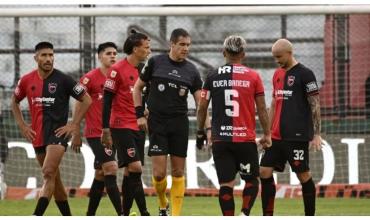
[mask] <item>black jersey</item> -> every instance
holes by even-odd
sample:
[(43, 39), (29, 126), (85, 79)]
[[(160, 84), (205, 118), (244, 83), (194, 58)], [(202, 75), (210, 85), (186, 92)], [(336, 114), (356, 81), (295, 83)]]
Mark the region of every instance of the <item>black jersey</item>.
[(319, 92), (315, 76), (313, 72), (302, 64), (299, 63), (287, 71), (281, 68), (277, 69), (273, 77), (273, 96), (276, 101), (275, 105), (274, 120), (272, 126), (272, 138), (277, 140), (298, 141), (310, 141), (313, 137), (313, 126), (311, 108), (306, 97), (313, 95), (317, 95)]
[(174, 117), (187, 114), (188, 109), (187, 102), (187, 98), (189, 91), (193, 94), (197, 91), (201, 89), (202, 83), (199, 72), (193, 64), (188, 61), (178, 62), (171, 60), (168, 54), (161, 54), (153, 57), (149, 59), (140, 76), (140, 79), (150, 85), (147, 103), (150, 114), (152, 114), (163, 117)]
[(26, 97), (27, 97), (31, 114), (32, 128), (36, 133), (36, 137), (33, 143), (34, 147), (41, 147), (50, 144), (50, 140), (53, 138), (54, 132), (56, 129), (66, 124), (68, 119), (69, 103), (69, 98), (71, 96), (79, 100), (85, 92), (85, 88), (80, 84), (75, 81), (69, 76), (56, 69), (54, 69), (52, 73), (45, 79), (41, 79), (37, 70), (35, 70), (23, 76), (19, 81), (14, 93), (16, 101), (19, 102)]

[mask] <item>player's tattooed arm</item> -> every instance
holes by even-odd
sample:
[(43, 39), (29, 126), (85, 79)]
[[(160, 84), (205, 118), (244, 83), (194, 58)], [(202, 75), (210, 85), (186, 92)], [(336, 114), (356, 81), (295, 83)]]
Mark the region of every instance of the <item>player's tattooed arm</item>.
[(311, 109), (312, 117), (314, 132), (315, 135), (320, 135), (321, 131), (321, 124), (320, 107), (320, 102), (319, 95), (315, 95), (311, 96), (308, 96), (308, 101), (310, 105)]

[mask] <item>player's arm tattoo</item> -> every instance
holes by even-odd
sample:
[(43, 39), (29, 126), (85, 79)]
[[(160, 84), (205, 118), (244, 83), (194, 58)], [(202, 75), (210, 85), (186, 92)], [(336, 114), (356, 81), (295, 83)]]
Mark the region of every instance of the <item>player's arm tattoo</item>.
[(265, 101), (265, 97), (263, 96), (257, 96), (255, 100), (256, 102), (257, 112), (261, 126), (262, 126), (265, 135), (271, 134), (270, 133), (270, 125), (269, 116), (266, 107)]
[(320, 108), (320, 104), (319, 95), (315, 95), (311, 96), (308, 96), (308, 101), (310, 105), (311, 109), (313, 125), (314, 130), (314, 134), (320, 135), (321, 131), (321, 123)]

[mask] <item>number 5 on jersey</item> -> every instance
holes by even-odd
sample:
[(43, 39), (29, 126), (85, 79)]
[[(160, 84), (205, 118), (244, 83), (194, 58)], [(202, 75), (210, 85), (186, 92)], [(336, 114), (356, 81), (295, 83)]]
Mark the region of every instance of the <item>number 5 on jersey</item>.
[(232, 107), (230, 108), (226, 108), (225, 110), (225, 114), (230, 117), (239, 117), (239, 105), (238, 101), (234, 100), (233, 101), (233, 97), (239, 97), (239, 94), (237, 90), (231, 89), (226, 89), (225, 91), (224, 89), (225, 99), (225, 106), (228, 107)]

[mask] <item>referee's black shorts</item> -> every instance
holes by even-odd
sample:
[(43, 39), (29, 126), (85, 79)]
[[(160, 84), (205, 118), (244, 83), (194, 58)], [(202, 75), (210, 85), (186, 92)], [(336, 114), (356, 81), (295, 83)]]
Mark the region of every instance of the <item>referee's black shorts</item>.
[(149, 131), (149, 141), (150, 143), (148, 153), (149, 156), (168, 155), (168, 154), (176, 156), (185, 158), (187, 155), (188, 144), (189, 126), (189, 121), (187, 115), (184, 115), (171, 118), (160, 118), (149, 113), (148, 123)]

